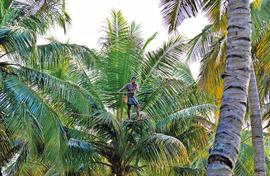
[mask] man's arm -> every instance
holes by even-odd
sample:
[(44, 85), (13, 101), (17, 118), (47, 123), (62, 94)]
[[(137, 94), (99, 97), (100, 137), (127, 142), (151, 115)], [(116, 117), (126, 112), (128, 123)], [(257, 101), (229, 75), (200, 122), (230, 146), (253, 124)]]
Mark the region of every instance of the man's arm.
[(126, 88), (127, 90), (127, 84), (125, 84), (122, 88), (117, 91), (119, 92), (123, 92)]
[(136, 92), (139, 92), (140, 90), (140, 88), (138, 84), (137, 84), (136, 88)]

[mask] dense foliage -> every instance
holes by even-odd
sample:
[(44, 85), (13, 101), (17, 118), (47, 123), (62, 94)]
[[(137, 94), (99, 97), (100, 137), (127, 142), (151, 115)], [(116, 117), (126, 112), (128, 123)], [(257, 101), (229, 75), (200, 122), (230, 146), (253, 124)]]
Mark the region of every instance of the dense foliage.
[[(65, 31), (70, 19), (65, 9), (65, 0), (29, 1), (3, 0), (0, 3), (0, 146), (0, 171), (9, 175), (111, 175), (204, 175), (207, 167), (208, 148), (212, 142), (218, 113), (220, 91), (216, 91), (222, 83), (215, 81), (222, 68), (219, 71), (225, 36), (222, 30), (218, 30), (214, 23), (206, 27), (204, 31), (186, 44), (184, 37), (180, 35), (173, 35), (160, 47), (153, 51), (147, 49), (148, 44), (155, 40), (156, 32), (145, 41), (140, 35), (141, 27), (135, 23), (126, 21), (121, 12), (113, 10), (100, 39), (103, 48), (99, 51), (75, 44), (63, 43), (50, 39), (47, 44), (40, 45), (37, 41), (40, 36), (46, 35), (47, 30), (55, 26), (61, 26)], [(122, 101), (122, 95), (117, 92), (125, 83), (129, 82), (131, 76), (136, 76), (141, 89), (137, 96), (142, 108), (143, 121), (137, 121), (133, 113), (131, 122), (127, 120), (127, 107)], [(248, 127), (243, 133), (240, 157), (235, 170), (236, 175), (248, 175), (253, 172), (252, 147)], [(198, 55), (203, 58), (202, 63), (201, 74), (198, 81), (194, 79), (184, 56), (188, 50), (188, 58), (197, 59)], [(254, 38), (254, 52), (263, 55), (264, 66), (268, 63), (266, 59), (267, 51), (262, 52), (264, 46), (261, 42), (267, 40), (267, 29), (266, 32), (256, 34)], [(268, 95), (267, 80), (260, 77), (261, 95), (262, 99)], [(270, 168), (269, 155), (270, 144), (269, 134), (265, 132), (265, 145), (267, 160), (267, 167)], [(263, 10), (259, 10), (253, 17), (257, 19), (263, 14)], [(267, 73), (266, 67), (258, 67), (263, 70)], [(266, 111), (265, 120), (270, 113)], [(213, 75), (212, 70), (219, 70)], [(174, 30), (177, 25), (169, 28)], [(219, 64), (211, 65), (212, 61)]]

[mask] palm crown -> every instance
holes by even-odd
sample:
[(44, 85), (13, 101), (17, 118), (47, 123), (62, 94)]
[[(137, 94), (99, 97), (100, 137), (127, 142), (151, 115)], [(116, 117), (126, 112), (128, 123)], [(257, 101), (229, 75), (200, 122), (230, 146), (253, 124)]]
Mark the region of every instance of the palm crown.
[[(51, 39), (46, 44), (38, 45), (37, 41), (49, 28), (59, 25), (65, 30), (70, 19), (65, 10), (65, 2), (60, 0), (20, 1), (2, 0), (0, 4), (0, 50), (1, 54), (0, 71), (0, 149), (0, 167), (10, 164), (4, 171), (12, 175), (51, 175), (55, 174), (78, 175), (104, 174), (129, 175), (156, 175), (181, 174), (192, 175), (205, 174), (209, 146), (207, 141), (212, 141), (212, 132), (215, 126), (212, 118), (215, 114), (214, 101), (219, 101), (222, 82), (219, 76), (223, 69), (226, 41), (226, 1), (161, 0), (162, 11), (170, 32), (176, 30), (177, 26), (186, 18), (194, 16), (203, 8), (211, 23), (201, 33), (188, 43), (184, 43), (184, 37), (179, 35), (173, 36), (159, 48), (153, 51), (147, 51), (147, 45), (156, 38), (157, 32), (144, 41), (140, 35), (141, 27), (134, 22), (128, 23), (120, 11), (113, 10), (110, 18), (106, 19), (106, 25), (103, 29), (104, 35), (100, 40), (103, 49), (98, 51), (74, 44), (64, 43)], [(268, 95), (267, 68), (268, 28), (263, 28), (268, 19), (261, 20), (261, 16), (267, 17), (268, 1), (254, 1), (252, 5), (253, 33), (253, 53), (259, 61), (255, 68), (258, 73), (263, 73), (264, 79), (259, 79), (262, 100)], [(136, 75), (141, 88), (138, 98), (142, 108), (143, 121), (126, 121), (126, 108), (121, 95), (116, 93), (133, 75)], [(252, 172), (250, 155), (251, 151), (249, 136), (245, 131), (241, 148), (241, 156), (236, 164), (235, 173), (239, 175)], [(194, 79), (188, 66), (182, 58), (187, 49), (189, 58), (198, 59), (203, 58), (201, 73), (198, 82)], [(208, 97), (202, 90), (214, 94)]]
[[(178, 27), (185, 18), (195, 16), (202, 11), (209, 20), (210, 24), (204, 28), (202, 32), (193, 38), (188, 44), (188, 49), (187, 58), (188, 62), (200, 60), (201, 64), (200, 73), (198, 83), (199, 87), (215, 97), (216, 104), (220, 106), (221, 102), (221, 98), (223, 91), (223, 81), (222, 77), (227, 75), (224, 73), (224, 69), (226, 56), (227, 38), (228, 33), (227, 28), (227, 15), (228, 1), (214, 1), (210, 0), (202, 1), (173, 1), (161, 1), (161, 3), (163, 18), (170, 32), (176, 31)], [(267, 43), (268, 27), (269, 19), (267, 14), (269, 10), (269, 1), (265, 1), (257, 0), (259, 1), (254, 1), (250, 4), (252, 25), (252, 49), (251, 49), (255, 72), (257, 77), (260, 100), (263, 108), (262, 112), (267, 112), (263, 114), (264, 120), (267, 120), (268, 115), (267, 111), (268, 93), (267, 86), (268, 74), (263, 72), (267, 72), (268, 68), (266, 68), (267, 62), (265, 58), (268, 54), (268, 51), (263, 47), (268, 45)], [(234, 171), (237, 173), (244, 172), (243, 167), (239, 167), (240, 160), (236, 165), (237, 169)], [(251, 112), (251, 120), (256, 117), (252, 117), (252, 109)], [(246, 117), (250, 117), (248, 113)], [(255, 126), (252, 123), (251, 126)]]
[[(97, 52), (95, 58), (97, 59), (92, 69), (97, 72), (100, 79), (96, 81), (92, 81), (91, 85), (99, 88), (96, 92), (102, 103), (104, 108), (94, 112), (90, 117), (79, 114), (81, 119), (77, 121), (76, 125), (83, 129), (92, 129), (98, 133), (94, 138), (94, 142), (89, 139), (82, 141), (78, 141), (78, 147), (80, 142), (86, 142), (89, 144), (93, 144), (93, 148), (101, 157), (102, 162), (91, 162), (97, 165), (103, 165), (110, 168), (113, 173), (119, 175), (131, 173), (137, 173), (143, 171), (145, 166), (151, 166), (152, 170), (158, 172), (165, 169), (169, 165), (188, 165), (189, 161), (188, 154), (194, 150), (203, 148), (207, 143), (207, 133), (208, 129), (202, 126), (206, 123), (209, 128), (212, 126), (207, 114), (215, 108), (207, 103), (209, 99), (204, 94), (197, 91), (197, 87), (189, 69), (185, 64), (180, 62), (179, 57), (181, 56), (183, 44), (181, 37), (173, 38), (156, 51), (151, 51), (144, 55), (147, 44), (153, 39), (152, 35), (145, 45), (139, 35), (139, 27), (135, 23), (127, 24), (120, 11), (112, 11), (112, 20), (107, 20), (109, 25), (105, 29), (105, 36), (101, 38), (103, 48), (101, 53)], [(121, 121), (125, 118), (125, 108), (120, 95), (115, 94), (129, 79), (131, 74), (136, 74), (140, 82), (141, 92), (137, 95), (143, 110), (144, 121), (140, 122), (136, 121)], [(203, 140), (199, 142), (195, 142), (195, 138), (198, 134)], [(194, 148), (189, 150), (186, 146), (192, 144)], [(74, 129), (68, 129), (71, 131), (78, 131)], [(72, 138), (78, 137), (71, 134)], [(172, 131), (178, 131), (177, 135)], [(86, 138), (81, 135), (80, 138)]]
[[(66, 23), (70, 20), (65, 10), (64, 1), (40, 1), (27, 3), (14, 1), (1, 1), (1, 13), (2, 17), (0, 33), (3, 63), (1, 63), (1, 140), (0, 144), (5, 150), (1, 151), (1, 166), (10, 161), (13, 155), (17, 154), (6, 171), (10, 174), (30, 174), (75, 173), (79, 171), (88, 172), (93, 169), (99, 169), (103, 167), (109, 167), (113, 173), (117, 174), (141, 172), (145, 164), (154, 170), (158, 171), (158, 164), (172, 165), (177, 163), (181, 165), (188, 164), (188, 153), (193, 152), (188, 150), (185, 145), (194, 144), (194, 148), (200, 148), (206, 145), (206, 139), (197, 144), (193, 138), (182, 138), (187, 133), (191, 133), (194, 137), (200, 133), (205, 139), (207, 130), (202, 124), (212, 125), (206, 115), (215, 107), (207, 103), (209, 99), (202, 93), (198, 92), (195, 82), (188, 67), (179, 61), (184, 48), (183, 37), (172, 38), (156, 51), (145, 52), (148, 43), (152, 41), (156, 34), (152, 36), (144, 43), (139, 34), (140, 27), (134, 23), (128, 24), (119, 11), (112, 11), (112, 20), (107, 20), (107, 25), (104, 29), (105, 35), (101, 40), (103, 48), (100, 52), (94, 51), (82, 46), (50, 40), (47, 44), (37, 46), (37, 37), (44, 34), (51, 26), (60, 25), (65, 29)], [(112, 93), (119, 89), (129, 78), (133, 74), (138, 75), (142, 91), (138, 96), (147, 118), (141, 123), (135, 122), (121, 122), (125, 117), (125, 108), (120, 96)], [(171, 127), (183, 130), (177, 134), (172, 133)], [(189, 124), (183, 129), (181, 123)]]

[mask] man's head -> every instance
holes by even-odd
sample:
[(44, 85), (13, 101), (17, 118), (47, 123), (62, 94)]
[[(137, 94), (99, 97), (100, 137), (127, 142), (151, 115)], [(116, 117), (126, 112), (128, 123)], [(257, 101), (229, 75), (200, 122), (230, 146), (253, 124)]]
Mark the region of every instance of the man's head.
[(131, 83), (135, 83), (136, 81), (136, 77), (134, 75), (131, 79)]

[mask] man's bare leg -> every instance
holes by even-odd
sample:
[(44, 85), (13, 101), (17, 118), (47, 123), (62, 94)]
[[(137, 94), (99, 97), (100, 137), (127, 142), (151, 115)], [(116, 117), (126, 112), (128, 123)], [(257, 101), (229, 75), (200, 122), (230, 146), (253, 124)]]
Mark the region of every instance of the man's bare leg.
[(129, 121), (131, 118), (130, 116), (131, 112), (131, 105), (128, 105), (128, 112), (127, 110), (128, 116)]

